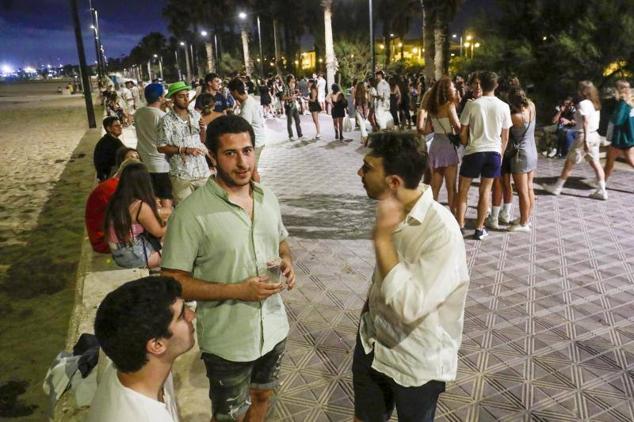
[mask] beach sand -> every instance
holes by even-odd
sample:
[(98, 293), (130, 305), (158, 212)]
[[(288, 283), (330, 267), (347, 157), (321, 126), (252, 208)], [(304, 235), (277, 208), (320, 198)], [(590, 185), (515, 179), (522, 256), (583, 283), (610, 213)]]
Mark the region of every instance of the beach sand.
[(88, 130), (83, 96), (58, 96), (55, 91), (62, 81), (20, 84), (0, 84), (0, 238), (0, 377), (0, 418), (11, 417), (15, 420), (45, 421), (46, 401), (42, 389), (42, 380), (54, 356), (64, 348), (69, 318), (74, 298), (74, 285), (83, 232), (83, 203), (94, 181), (92, 165), (92, 149), (99, 136), (99, 129)]

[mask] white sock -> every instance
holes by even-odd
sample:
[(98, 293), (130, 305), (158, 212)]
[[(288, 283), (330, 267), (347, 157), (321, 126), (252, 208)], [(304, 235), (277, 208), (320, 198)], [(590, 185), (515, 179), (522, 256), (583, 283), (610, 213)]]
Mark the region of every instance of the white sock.
[(491, 215), (494, 220), (498, 219), (501, 207), (497, 206), (498, 207), (494, 206), (493, 205)]
[(605, 180), (600, 180), (602, 181), (598, 181), (599, 190), (604, 191), (606, 190), (606, 184)]
[(566, 181), (566, 179), (562, 179), (560, 176), (555, 183), (555, 186), (559, 188), (562, 188), (564, 185)]
[(502, 206), (502, 213), (509, 215), (510, 215), (512, 203), (504, 203)]

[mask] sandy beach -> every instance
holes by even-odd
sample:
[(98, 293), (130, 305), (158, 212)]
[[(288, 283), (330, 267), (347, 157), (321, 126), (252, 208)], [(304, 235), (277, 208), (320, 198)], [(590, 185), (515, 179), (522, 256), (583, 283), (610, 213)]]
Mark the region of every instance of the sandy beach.
[[(56, 354), (64, 348), (68, 319), (73, 302), (73, 289), (83, 230), (83, 202), (92, 183), (91, 152), (99, 130), (88, 131), (83, 96), (63, 96), (56, 93), (63, 81), (39, 81), (30, 83), (0, 84), (0, 145), (3, 152), (0, 156), (0, 284), (0, 378), (0, 420), (10, 416), (14, 420), (45, 420), (46, 402), (41, 386), (47, 368)], [(80, 143), (86, 144), (82, 151)]]

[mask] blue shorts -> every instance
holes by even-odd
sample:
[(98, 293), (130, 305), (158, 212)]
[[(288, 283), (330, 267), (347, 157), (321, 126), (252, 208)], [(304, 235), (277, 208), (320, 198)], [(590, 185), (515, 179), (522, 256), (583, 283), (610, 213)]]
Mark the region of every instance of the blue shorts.
[(501, 155), (497, 152), (490, 151), (486, 152), (480, 152), (467, 155), (464, 156), (460, 169), (460, 176), (468, 178), (476, 178), (480, 177), (485, 178), (495, 178), (501, 176)]

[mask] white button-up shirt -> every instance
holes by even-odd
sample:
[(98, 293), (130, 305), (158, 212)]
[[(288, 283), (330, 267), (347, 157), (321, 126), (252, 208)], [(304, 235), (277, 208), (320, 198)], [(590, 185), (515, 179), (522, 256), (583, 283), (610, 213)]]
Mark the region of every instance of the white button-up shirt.
[(403, 221), (395, 230), (392, 236), (400, 262), (382, 279), (375, 268), (369, 292), (369, 310), (361, 315), (360, 338), (366, 354), (374, 350), (373, 368), (391, 378), (400, 385), (406, 387), (420, 386), (432, 380), (450, 381), (456, 378), (459, 348), (461, 344), (465, 302), (469, 280), (464, 241), (454, 217), (445, 207), (433, 200), (431, 189), (424, 185), (422, 195)]
[[(184, 120), (171, 109), (160, 119), (158, 129), (158, 147), (167, 145), (186, 148), (188, 147), (201, 149), (206, 153), (207, 149), (200, 139), (200, 131), (199, 127), (200, 113), (194, 110), (189, 110), (188, 119)], [(173, 154), (168, 156), (168, 160), (170, 165), (170, 175), (187, 180), (206, 178), (211, 174), (204, 155), (193, 156), (195, 155)]]

